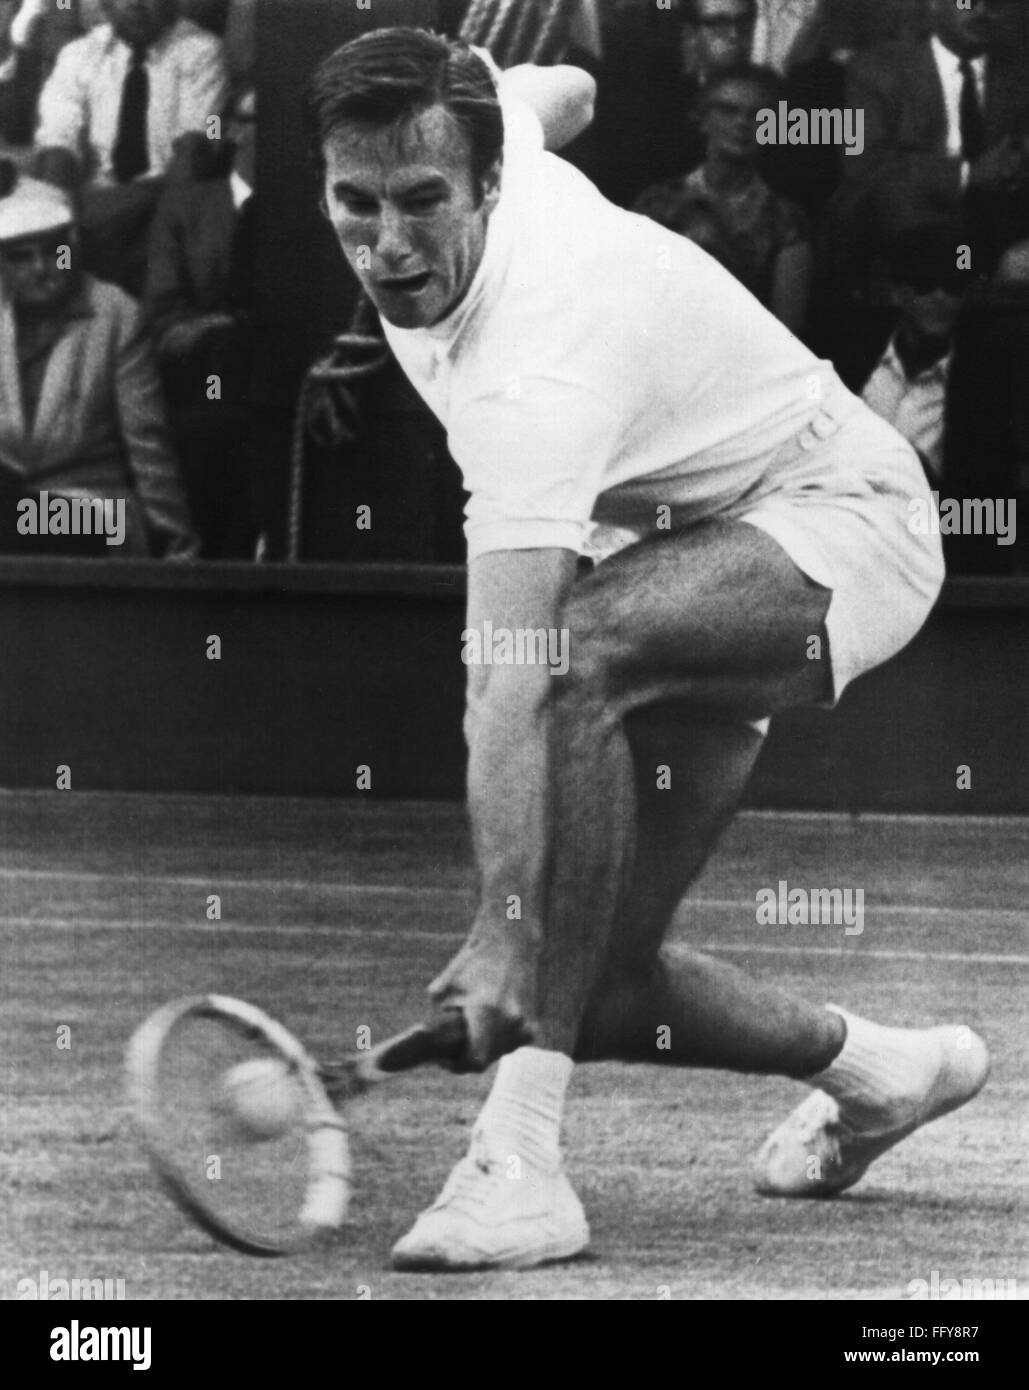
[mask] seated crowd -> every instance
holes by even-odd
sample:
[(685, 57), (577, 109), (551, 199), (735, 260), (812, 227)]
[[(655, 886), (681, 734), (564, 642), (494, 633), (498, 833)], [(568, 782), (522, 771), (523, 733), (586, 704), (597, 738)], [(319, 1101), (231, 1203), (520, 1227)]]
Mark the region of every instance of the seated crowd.
[[(597, 118), (568, 153), (610, 199), (700, 243), (809, 346), (834, 361), (849, 386), (912, 441), (941, 496), (1003, 496), (1025, 491), (1029, 429), (1019, 373), (1029, 368), (1029, 20), (1017, 0), (680, 0), (673, 12), (642, 0), (580, 0), (588, 45), (567, 55), (598, 76)], [(0, 0), (0, 141), (14, 156), (0, 186), (0, 330), (6, 343), (0, 391), (0, 486), (113, 497), (124, 486), (133, 521), (122, 553), (247, 558), (257, 538), (252, 407), (255, 238), (254, 0)], [(847, 142), (766, 142), (761, 112), (856, 112)], [(1024, 568), (1017, 549), (950, 547), (953, 570)], [(74, 270), (52, 271), (62, 247)], [(2, 548), (17, 549), (6, 526)]]
[[(114, 555), (249, 557), (254, 551), (249, 393), (254, 252), (254, 98), (252, 64), (253, 0), (83, 0), (29, 0), (6, 6), (0, 1), (0, 130), (15, 158), (5, 162), (0, 200), (0, 330), (8, 343), (0, 408), (0, 480), (5, 492), (122, 499), (132, 523)], [(22, 537), (13, 523), (2, 527), (4, 549), (69, 552), (55, 537)], [(85, 537), (79, 549), (98, 549)]]

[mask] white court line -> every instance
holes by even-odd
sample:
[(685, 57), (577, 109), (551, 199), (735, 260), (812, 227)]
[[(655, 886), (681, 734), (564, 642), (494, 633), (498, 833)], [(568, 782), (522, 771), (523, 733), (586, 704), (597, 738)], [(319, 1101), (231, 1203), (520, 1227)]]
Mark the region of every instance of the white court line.
[[(128, 884), (169, 884), (223, 891), (229, 889), (277, 890), (283, 892), (300, 893), (313, 891), (368, 896), (377, 894), (409, 898), (473, 896), (476, 891), (473, 886), (364, 884), (355, 884), (309, 879), (289, 881), (263, 878), (231, 879), (214, 875), (204, 878), (123, 872), (63, 871), (0, 868), (0, 880), (11, 879), (100, 882), (113, 880)], [(985, 917), (999, 922), (1010, 919), (1029, 927), (1029, 912), (1018, 909), (997, 909), (989, 907), (960, 907), (911, 904), (873, 904), (868, 911), (878, 916), (914, 913), (924, 916), (951, 917)], [(754, 900), (695, 898), (687, 897), (678, 911), (683, 914), (693, 907), (731, 911), (754, 910)]]
[[(387, 940), (401, 944), (417, 939), (443, 943), (464, 941), (466, 933), (343, 927), (263, 924), (226, 920), (197, 922), (138, 921), (127, 919), (24, 918), (0, 918), (0, 932), (6, 927), (72, 931), (80, 929), (194, 931), (210, 934), (241, 933), (249, 934), (274, 933), (280, 936), (352, 938), (360, 941)], [(1029, 955), (977, 952), (969, 953), (918, 951), (869, 948), (856, 944), (849, 948), (790, 945), (708, 942), (691, 945), (697, 951), (713, 953), (816, 956), (881, 960), (1029, 966)]]

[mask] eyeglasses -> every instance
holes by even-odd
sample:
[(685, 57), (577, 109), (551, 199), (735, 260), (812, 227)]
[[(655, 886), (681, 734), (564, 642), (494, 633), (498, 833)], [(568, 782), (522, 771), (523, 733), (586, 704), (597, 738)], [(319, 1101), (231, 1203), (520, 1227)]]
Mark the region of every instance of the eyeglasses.
[(742, 117), (747, 120), (756, 122), (759, 114), (763, 107), (749, 104), (743, 105), (724, 101), (714, 100), (709, 103), (708, 110), (724, 116), (733, 116)]
[(730, 31), (745, 31), (756, 27), (756, 16), (732, 17), (725, 16), (721, 17), (699, 18), (694, 21), (697, 27), (715, 30)]

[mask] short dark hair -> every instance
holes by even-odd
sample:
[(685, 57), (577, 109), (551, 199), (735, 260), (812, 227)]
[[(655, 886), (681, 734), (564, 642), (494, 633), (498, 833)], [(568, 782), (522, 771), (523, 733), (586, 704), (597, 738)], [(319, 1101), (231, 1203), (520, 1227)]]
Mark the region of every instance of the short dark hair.
[(304, 101), (304, 120), (311, 152), (320, 177), (325, 176), (324, 144), (335, 130), (350, 120), (385, 126), (406, 123), (437, 104), (447, 110), (465, 135), (471, 151), (471, 173), (475, 187), (482, 188), (488, 169), (503, 156), (503, 122), (496, 84), (487, 64), (465, 43), (443, 37), (428, 30), (398, 26), (371, 31), (335, 50), (318, 68), (309, 82)]
[(701, 97), (702, 108), (707, 111), (716, 92), (728, 84), (734, 82), (745, 83), (760, 89), (767, 104), (774, 107), (783, 94), (784, 85), (778, 73), (771, 68), (749, 63), (742, 63), (712, 74), (705, 85)]

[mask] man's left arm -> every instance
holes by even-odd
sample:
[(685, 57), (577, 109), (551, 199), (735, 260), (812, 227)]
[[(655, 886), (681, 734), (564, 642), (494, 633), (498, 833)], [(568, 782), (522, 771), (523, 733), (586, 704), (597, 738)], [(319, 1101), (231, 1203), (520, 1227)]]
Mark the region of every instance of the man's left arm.
[(567, 146), (592, 123), (597, 88), (594, 78), (582, 69), (569, 65), (547, 67), (525, 64), (508, 69), (501, 74), (499, 88), (501, 101), (520, 101), (531, 108), (543, 127), (545, 149), (555, 151)]

